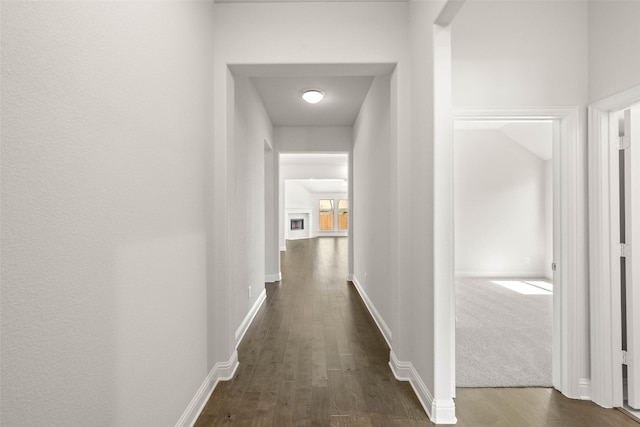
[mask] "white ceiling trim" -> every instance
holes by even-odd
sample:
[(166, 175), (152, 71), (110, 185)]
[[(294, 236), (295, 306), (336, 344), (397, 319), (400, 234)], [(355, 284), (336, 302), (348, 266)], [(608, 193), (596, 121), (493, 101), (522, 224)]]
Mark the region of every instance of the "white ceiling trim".
[(319, 63), (315, 64), (229, 64), (228, 67), (233, 74), (248, 77), (307, 77), (320, 76), (333, 77), (356, 76), (371, 76), (388, 75), (392, 73), (396, 65), (395, 63), (377, 63), (355, 64), (342, 63), (342, 64)]
[(280, 153), (280, 165), (329, 165), (348, 166), (348, 154), (344, 153)]

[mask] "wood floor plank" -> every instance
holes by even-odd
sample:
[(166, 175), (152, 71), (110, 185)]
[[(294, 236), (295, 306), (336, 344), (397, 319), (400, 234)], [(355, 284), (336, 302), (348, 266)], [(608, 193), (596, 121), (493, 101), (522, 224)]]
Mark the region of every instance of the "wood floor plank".
[(350, 399), (346, 389), (346, 385), (344, 380), (342, 371), (338, 369), (329, 369), (328, 374), (329, 409), (329, 415), (350, 415), (353, 406), (350, 402)]
[(327, 386), (312, 386), (312, 398), (311, 409), (312, 425), (317, 426), (325, 426), (329, 425), (330, 418), (329, 409), (329, 394)]
[(339, 357), (340, 357), (340, 361), (341, 369), (346, 372), (351, 372), (356, 370), (357, 366), (354, 355), (352, 354), (340, 354)]
[(288, 426), (293, 425), (293, 420), (295, 404), (295, 382), (291, 381), (285, 381), (280, 383), (274, 417), (273, 421), (273, 425), (284, 426)]
[(311, 405), (306, 403), (296, 403), (294, 408), (293, 421), (293, 425), (297, 427), (308, 427), (312, 426), (311, 409)]
[[(266, 285), (267, 299), (256, 315), (238, 348), (239, 366), (233, 379), (219, 383), (209, 399), (196, 423), (195, 427), (232, 426), (364, 426), (395, 427), (433, 426), (409, 383), (396, 381), (389, 367), (389, 348), (354, 286), (345, 280), (347, 273), (347, 238), (322, 238), (287, 241), (287, 251), (282, 253), (283, 281)], [(458, 389), (456, 401), (457, 427), (560, 427), (636, 427), (640, 426), (619, 411), (603, 409), (590, 402), (568, 399), (553, 389), (536, 388), (532, 389)]]
[(355, 414), (352, 415), (331, 416), (330, 421), (330, 427), (363, 427), (372, 426), (370, 416), (366, 414)]

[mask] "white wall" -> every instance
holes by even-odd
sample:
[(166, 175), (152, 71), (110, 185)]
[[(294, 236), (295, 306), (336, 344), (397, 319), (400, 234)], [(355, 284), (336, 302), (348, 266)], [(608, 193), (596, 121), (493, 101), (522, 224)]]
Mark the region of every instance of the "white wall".
[(287, 180), (285, 183), (285, 208), (288, 209), (294, 208), (295, 209), (310, 209), (314, 207), (315, 200), (312, 197), (312, 193), (309, 191), (301, 184), (295, 180)]
[(2, 119), (2, 369), (2, 425), (70, 426), (91, 424), (106, 426), (145, 425), (174, 426), (208, 373), (206, 341), (216, 342), (215, 330), (207, 328), (207, 283), (205, 186), (208, 163), (206, 154), (212, 128), (211, 79), (212, 4), (205, 2), (2, 2)]
[[(280, 221), (278, 216), (279, 208), (279, 204), (277, 200), (277, 194), (279, 175), (279, 157), (277, 152), (272, 149), (265, 149), (265, 159), (264, 163), (265, 173), (264, 181), (265, 201), (265, 282), (274, 282), (281, 279), (280, 264), (280, 255), (278, 233)], [(269, 141), (271, 145), (274, 143)]]
[(284, 153), (313, 152), (350, 152), (352, 145), (352, 127), (277, 127), (273, 129), (276, 147), (279, 152)]
[[(433, 234), (434, 184), (433, 168), (434, 138), (434, 75), (433, 24), (442, 7), (442, 2), (409, 2), (408, 40), (410, 58), (408, 71), (398, 67), (396, 77), (392, 76), (392, 82), (396, 79), (401, 80), (405, 71), (411, 72), (411, 93), (404, 93), (405, 88), (400, 85), (396, 88), (399, 101), (407, 96), (407, 104), (398, 103), (398, 117), (392, 117), (392, 145), (391, 158), (395, 160), (392, 170), (397, 176), (397, 181), (391, 192), (397, 191), (396, 206), (396, 224), (391, 231), (398, 234), (397, 246), (392, 245), (392, 253), (397, 253), (397, 270), (392, 270), (397, 278), (399, 288), (396, 295), (392, 298), (393, 324), (398, 326), (393, 331), (394, 351), (399, 360), (411, 362), (419, 377), (413, 386), (424, 385), (434, 399), (450, 400), (453, 395), (436, 384), (435, 346)], [(420, 325), (420, 334), (415, 334), (415, 325)], [(392, 86), (392, 114), (394, 90)], [(394, 122), (398, 130), (393, 130)], [(426, 396), (418, 394), (424, 400)]]
[(524, 148), (498, 130), (456, 130), (454, 139), (455, 225), (455, 260), (456, 274), (463, 276), (483, 276), (544, 277), (548, 274), (546, 266), (548, 237), (552, 224), (547, 218), (547, 205), (549, 198), (547, 162)]
[(353, 178), (354, 195), (352, 208), (353, 212), (354, 266), (354, 280), (364, 289), (389, 329), (393, 329), (391, 306), (391, 299), (394, 289), (390, 285), (392, 278), (387, 264), (392, 257), (390, 250), (392, 212), (393, 208), (390, 181), (391, 166), (389, 160), (391, 146), (390, 139), (390, 76), (380, 76), (375, 78), (354, 125)]
[[(264, 287), (265, 275), (265, 238), (264, 141), (272, 140), (272, 125), (258, 94), (250, 79), (242, 76), (234, 76), (235, 102), (235, 126), (234, 139), (227, 150), (229, 175), (228, 180), (229, 189), (228, 212), (229, 228), (228, 261), (232, 327), (235, 331), (242, 323), (249, 310), (257, 300)], [(252, 291), (250, 297), (249, 287)]]
[(589, 102), (594, 102), (636, 86), (640, 85), (640, 33), (640, 2), (634, 1), (588, 1), (589, 43)]
[(493, 107), (586, 105), (588, 37), (587, 24), (587, 2), (565, 1), (472, 1), (466, 3), (452, 24), (453, 97), (454, 107)]

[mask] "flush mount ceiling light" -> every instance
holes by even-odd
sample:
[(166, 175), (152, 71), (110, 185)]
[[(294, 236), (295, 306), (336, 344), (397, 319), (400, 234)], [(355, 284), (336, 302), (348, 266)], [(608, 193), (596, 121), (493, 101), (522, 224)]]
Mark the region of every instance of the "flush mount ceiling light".
[(319, 90), (311, 89), (312, 90), (307, 90), (303, 92), (301, 96), (302, 96), (303, 100), (311, 104), (315, 104), (319, 102), (324, 98), (324, 94), (320, 91)]

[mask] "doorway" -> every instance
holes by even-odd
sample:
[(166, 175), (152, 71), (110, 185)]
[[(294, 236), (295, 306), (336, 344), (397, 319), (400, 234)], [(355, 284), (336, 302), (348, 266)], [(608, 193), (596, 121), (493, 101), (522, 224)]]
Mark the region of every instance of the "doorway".
[(456, 387), (552, 387), (553, 269), (553, 120), (478, 120), (456, 120), (454, 128), (454, 198), (456, 321)]
[[(286, 242), (290, 240), (328, 236), (336, 236), (347, 237), (349, 228), (348, 214), (349, 186), (349, 162), (350, 152), (336, 153), (299, 152), (297, 153), (280, 153), (279, 165), (282, 194), (281, 202), (280, 233), (280, 246), (286, 250)], [(301, 227), (293, 228), (292, 221), (296, 221)]]
[[(553, 273), (553, 280), (556, 290), (553, 295), (552, 365), (553, 379), (553, 387), (569, 397), (579, 398), (589, 396), (590, 388), (588, 381), (582, 380), (584, 368), (588, 362), (579, 349), (587, 345), (586, 337), (579, 333), (579, 328), (586, 320), (581, 317), (580, 308), (588, 294), (584, 291), (585, 275), (580, 256), (582, 246), (580, 230), (585, 226), (583, 219), (584, 199), (580, 190), (584, 184), (580, 172), (580, 158), (584, 152), (578, 141), (578, 111), (574, 108), (544, 108), (524, 109), (515, 108), (511, 109), (459, 109), (454, 112), (454, 120), (469, 120), (473, 121), (492, 120), (551, 120), (553, 124), (553, 140), (557, 141), (553, 155), (553, 170), (558, 172), (554, 177), (554, 231), (554, 263), (556, 267)], [(444, 161), (443, 167), (453, 171), (453, 157)], [(443, 194), (452, 194), (453, 186), (438, 189)], [(454, 230), (451, 226), (448, 241), (453, 248)], [(450, 292), (453, 293), (453, 280), (454, 272), (452, 267)], [(455, 319), (455, 303), (450, 312), (451, 319)], [(450, 204), (450, 218), (454, 213), (453, 203)], [(452, 250), (450, 266), (454, 266)], [(452, 145), (452, 137), (448, 143)]]

